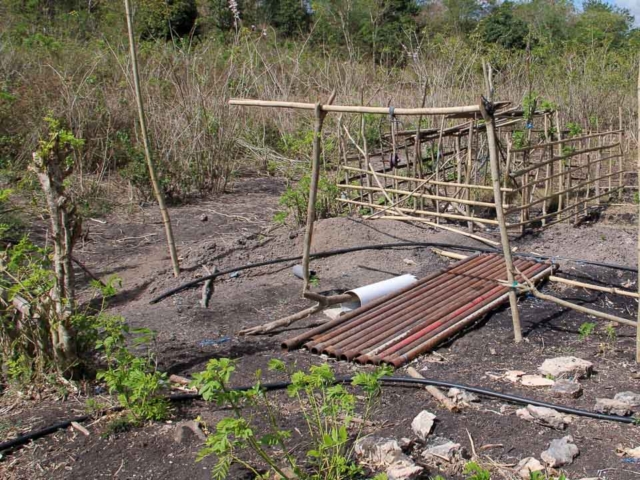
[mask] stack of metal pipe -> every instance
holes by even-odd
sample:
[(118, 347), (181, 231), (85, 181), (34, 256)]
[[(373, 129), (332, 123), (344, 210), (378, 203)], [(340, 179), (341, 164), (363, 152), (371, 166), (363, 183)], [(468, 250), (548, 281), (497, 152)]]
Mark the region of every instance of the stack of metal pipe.
[[(510, 287), (506, 283), (506, 265), (502, 255), (492, 253), (475, 255), (428, 276), (398, 292), (388, 295), (296, 337), (283, 342), (282, 347), (286, 349), (305, 348), (316, 354), (325, 354), (341, 360), (355, 361), (362, 364), (387, 364), (397, 368), (434, 348), (440, 343), (450, 338), (507, 301)], [(538, 281), (549, 276), (553, 269), (552, 263), (526, 259), (516, 259), (513, 266), (527, 278)], [(524, 281), (519, 275), (516, 281)]]

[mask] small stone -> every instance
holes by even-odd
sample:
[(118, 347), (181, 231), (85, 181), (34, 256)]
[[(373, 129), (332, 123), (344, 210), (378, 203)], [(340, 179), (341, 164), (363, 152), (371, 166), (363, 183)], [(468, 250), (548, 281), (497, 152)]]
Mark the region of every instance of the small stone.
[(370, 436), (360, 440), (355, 444), (354, 451), (360, 462), (371, 465), (382, 466), (388, 466), (395, 462), (397, 457), (402, 454), (401, 448), (395, 439), (382, 437)]
[(635, 393), (633, 392), (627, 391), (618, 393), (614, 396), (614, 400), (617, 400), (622, 402), (628, 404), (629, 407), (636, 407), (640, 406), (640, 394)]
[(209, 221), (208, 220), (208, 216), (206, 214), (202, 214), (200, 217), (200, 221), (203, 222)]
[(577, 398), (582, 395), (582, 387), (580, 383), (571, 381), (566, 379), (558, 379), (554, 385), (551, 390), (552, 394), (556, 397), (562, 397)]
[(298, 232), (295, 231), (291, 231), (289, 234), (289, 239), (294, 239), (298, 236)]
[(190, 430), (199, 440), (204, 441), (206, 440), (206, 435), (202, 431), (199, 426), (198, 422), (193, 420), (189, 421), (182, 421), (177, 424), (174, 434), (174, 440), (178, 443), (183, 444)]
[(413, 420), (411, 425), (414, 432), (421, 440), (425, 440), (428, 436), (434, 424), (436, 417), (435, 415), (423, 409)]
[(554, 380), (543, 377), (539, 375), (525, 375), (521, 377), (521, 381), (522, 385), (526, 386), (541, 387), (547, 387), (552, 386), (556, 383)]
[(531, 473), (545, 470), (544, 467), (536, 458), (532, 457), (527, 457), (520, 461), (516, 467), (516, 471), (518, 475), (522, 478), (526, 480), (530, 480), (531, 477)]
[(544, 375), (550, 375), (555, 378), (587, 378), (591, 375), (593, 368), (593, 363), (573, 356), (568, 356), (566, 357), (558, 357), (545, 360), (541, 366), (537, 369)]
[(596, 404), (594, 410), (599, 413), (609, 414), (613, 415), (622, 416), (627, 416), (631, 414), (631, 411), (628, 404), (619, 400), (602, 398), (597, 398)]
[(422, 457), (427, 460), (432, 460), (437, 459), (452, 462), (455, 458), (459, 458), (463, 456), (464, 452), (460, 444), (444, 438), (436, 437), (427, 444), (427, 448), (422, 453)]
[(579, 454), (578, 447), (573, 442), (573, 437), (569, 435), (560, 439), (556, 439), (551, 441), (548, 449), (541, 453), (541, 458), (549, 467), (554, 468), (570, 465)]
[(478, 402), (480, 401), (479, 397), (475, 394), (462, 389), (454, 388), (450, 388), (447, 394), (447, 396), (456, 402), (462, 402), (467, 403)]
[(553, 409), (544, 407), (540, 407), (532, 405), (526, 406), (528, 407), (517, 410), (516, 414), (519, 418), (545, 426), (560, 430), (564, 430), (570, 422), (570, 418), (562, 415), (557, 411)]
[(632, 458), (640, 458), (640, 447), (637, 447), (633, 449), (627, 448), (623, 449), (622, 451), (625, 456)]
[(386, 470), (387, 480), (413, 480), (419, 478), (423, 472), (424, 468), (414, 464), (410, 465), (397, 464), (393, 464)]

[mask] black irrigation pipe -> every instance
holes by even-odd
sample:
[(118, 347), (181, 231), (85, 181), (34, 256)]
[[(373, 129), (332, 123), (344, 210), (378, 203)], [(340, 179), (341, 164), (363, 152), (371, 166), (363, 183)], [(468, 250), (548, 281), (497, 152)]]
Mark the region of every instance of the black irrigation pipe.
[[(458, 250), (489, 253), (498, 252), (497, 248), (471, 247), (446, 243), (430, 242), (400, 242), (360, 246), (320, 252), (311, 254), (310, 259), (317, 259), (365, 250), (378, 250), (394, 248), (421, 247), (453, 248)], [(183, 284), (162, 293), (151, 300), (149, 304), (155, 304), (175, 294), (209, 280), (212, 280), (220, 276), (249, 269), (281, 263), (285, 263), (300, 260), (302, 256), (279, 258), (257, 263), (253, 263), (220, 271)], [(515, 256), (556, 261), (559, 260), (620, 270), (634, 272), (638, 271), (637, 267), (633, 267), (557, 256), (551, 256), (528, 253), (514, 253)]]
[[(421, 386), (432, 386), (448, 388), (458, 388), (481, 395), (500, 399), (512, 403), (527, 405), (532, 405), (554, 409), (560, 412), (600, 420), (611, 421), (628, 424), (635, 424), (636, 420), (632, 418), (603, 414), (588, 411), (540, 401), (515, 395), (498, 392), (492, 390), (450, 382), (431, 379), (418, 379), (406, 377), (382, 377), (380, 382), (394, 386), (405, 384)], [(22, 446), (33, 440), (38, 439), (62, 429), (68, 428), (74, 422), (80, 423), (94, 417), (90, 415), (86, 415), (57, 423), (43, 429), (31, 432), (0, 444), (0, 452), (6, 453)], [(174, 402), (197, 400), (203, 397), (199, 394), (179, 394), (166, 397), (169, 401)], [(265, 391), (277, 391), (286, 389), (292, 382), (275, 382), (261, 385)], [(336, 379), (336, 383), (351, 383), (353, 377), (341, 377)], [(121, 406), (103, 411), (101, 415), (122, 410)], [(244, 391), (254, 388), (251, 386), (233, 388), (237, 391)]]

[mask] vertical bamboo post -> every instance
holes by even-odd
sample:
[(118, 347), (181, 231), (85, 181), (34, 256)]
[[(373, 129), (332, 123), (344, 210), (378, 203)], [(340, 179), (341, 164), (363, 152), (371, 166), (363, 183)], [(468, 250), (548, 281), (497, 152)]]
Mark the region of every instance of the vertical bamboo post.
[[(618, 138), (620, 145), (620, 152), (621, 156), (619, 160), (619, 187), (623, 187), (624, 183), (623, 175), (624, 151), (623, 143), (624, 139), (623, 124), (622, 107), (619, 107), (619, 130), (622, 131), (618, 134)], [(619, 190), (619, 194), (621, 198), (624, 193), (624, 189)], [(609, 161), (612, 162), (612, 160)], [(611, 176), (610, 179), (611, 182)]]
[[(368, 148), (368, 144), (366, 136), (366, 120), (364, 114), (361, 117), (361, 133), (363, 144), (364, 160), (365, 168), (368, 172), (365, 175), (366, 186), (371, 188), (370, 167), (370, 161)], [(373, 205), (373, 197), (371, 191), (369, 191), (368, 196), (368, 202)]]
[[(474, 183), (472, 180), (472, 166), (473, 142), (474, 138), (473, 136), (475, 125), (475, 117), (470, 123), (468, 136), (467, 147), (467, 154), (466, 177), (465, 182), (470, 185)], [(472, 205), (467, 205), (467, 213), (470, 217), (474, 217), (474, 210)], [(466, 200), (470, 200), (472, 191), (470, 188), (465, 188), (466, 194), (465, 193)], [(473, 221), (468, 221), (468, 229), (472, 234), (474, 231), (474, 225)]]
[(174, 273), (174, 277), (178, 277), (180, 273), (179, 261), (173, 235), (170, 217), (165, 205), (164, 196), (160, 188), (157, 175), (151, 154), (149, 142), (145, 115), (139, 79), (138, 66), (133, 23), (133, 18), (130, 4), (130, 0), (124, 0), (127, 23), (133, 79), (141, 132), (146, 160), (149, 171), (151, 181), (162, 217)]
[[(638, 174), (638, 184), (640, 189), (640, 67), (639, 65), (638, 80), (638, 114), (637, 137), (637, 150), (638, 160), (637, 164)], [(636, 339), (636, 362), (640, 363), (640, 304), (638, 310), (638, 317)], [(640, 218), (639, 216), (638, 227), (638, 262), (639, 260), (638, 266), (639, 275), (638, 282), (638, 292), (640, 295)], [(622, 170), (623, 159), (621, 157), (621, 164), (620, 169)]]
[(309, 284), (309, 268), (310, 254), (315, 218), (315, 208), (320, 171), (321, 141), (321, 135), (324, 118), (326, 114), (322, 109), (321, 104), (317, 103), (315, 107), (315, 120), (312, 159), (312, 167), (310, 187), (308, 200), (307, 217), (304, 241), (303, 250), (303, 295), (308, 290)]
[[(551, 180), (548, 178), (551, 177), (553, 173), (553, 162), (551, 162), (546, 165), (546, 171), (545, 175), (547, 179), (545, 180), (544, 187), (545, 188), (544, 193), (545, 199), (543, 203), (542, 210), (543, 216), (546, 217), (548, 212), (549, 204), (549, 199), (551, 184)], [(547, 112), (544, 115), (544, 128), (545, 142), (550, 143), (549, 130), (549, 118)], [(553, 156), (553, 147), (543, 149), (543, 154), (548, 153), (550, 158), (554, 157)], [(543, 218), (542, 221), (542, 226), (546, 225), (546, 218)]]
[[(502, 204), (499, 161), (496, 142), (495, 131), (495, 120), (492, 112), (487, 111), (483, 99), (480, 104), (481, 112), (486, 124), (487, 137), (490, 161), (492, 181), (497, 219), (499, 224), (501, 240), (506, 266), (507, 279), (510, 284), (515, 287), (514, 269), (506, 223)], [(516, 295), (515, 288), (510, 288), (509, 293), (509, 299), (511, 310), (515, 342), (518, 343), (522, 341), (522, 334)]]
[[(563, 160), (561, 160), (559, 166), (559, 170), (561, 174), (559, 177), (559, 187), (558, 191), (563, 191), (565, 186), (565, 182), (564, 173), (565, 169)], [(559, 113), (557, 109), (555, 112), (555, 125), (557, 132), (557, 138), (559, 142), (563, 141), (562, 140), (562, 131), (559, 119)], [(559, 194), (558, 199), (558, 211), (562, 211), (564, 202), (563, 201), (564, 197), (563, 194)], [(563, 146), (560, 142), (558, 145), (558, 156), (562, 155)]]
[[(344, 141), (342, 130), (342, 115), (339, 115), (337, 126), (338, 130), (337, 132), (338, 136), (338, 163), (341, 159), (345, 167), (349, 166), (346, 151), (346, 147)], [(344, 168), (344, 179), (345, 185), (349, 185), (349, 172)], [(352, 204), (348, 204), (348, 210), (350, 215), (353, 211), (353, 207)], [(348, 193), (345, 195), (350, 196), (350, 194)]]

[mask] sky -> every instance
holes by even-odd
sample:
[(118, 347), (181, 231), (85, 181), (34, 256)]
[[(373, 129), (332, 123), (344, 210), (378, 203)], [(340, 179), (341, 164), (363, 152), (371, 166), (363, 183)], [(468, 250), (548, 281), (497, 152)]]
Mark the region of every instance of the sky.
[[(628, 9), (635, 17), (635, 26), (640, 27), (640, 0), (606, 0), (610, 3), (619, 7)], [(582, 2), (579, 0), (578, 3)]]

